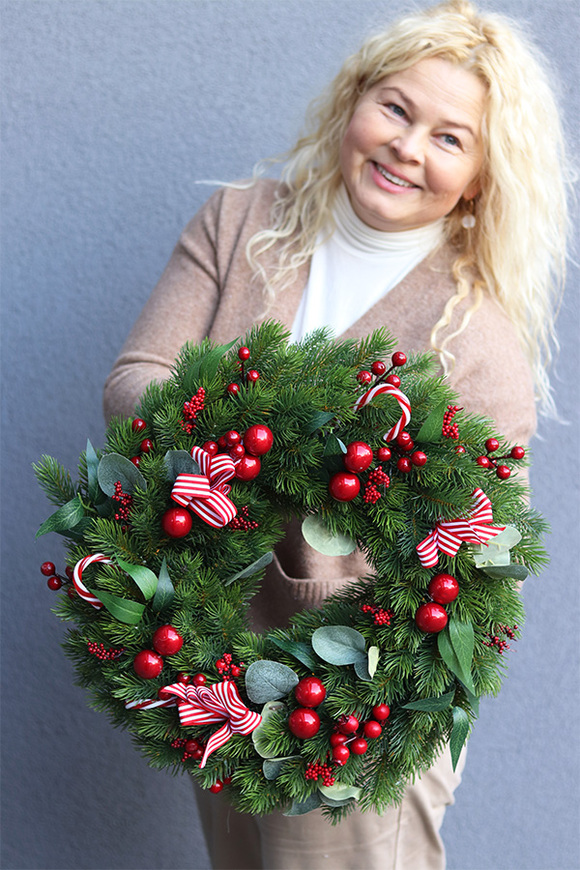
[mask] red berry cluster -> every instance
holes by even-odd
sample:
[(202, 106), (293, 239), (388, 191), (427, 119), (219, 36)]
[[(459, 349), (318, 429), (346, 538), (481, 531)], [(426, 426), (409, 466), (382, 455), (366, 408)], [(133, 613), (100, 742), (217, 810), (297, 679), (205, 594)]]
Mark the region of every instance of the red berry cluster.
[(119, 506), (117, 511), (114, 515), (115, 520), (124, 522), (128, 522), (130, 518), (130, 514), (133, 503), (133, 497), (129, 494), (123, 492), (121, 482), (117, 481), (114, 485), (114, 494), (110, 497), (113, 501), (118, 502)]
[[(242, 385), (255, 383), (259, 380), (260, 376), (259, 372), (255, 369), (251, 369), (246, 372), (244, 363), (249, 360), (251, 354), (248, 347), (242, 346), (238, 351), (238, 357), (240, 361), (240, 373)], [(227, 386), (227, 392), (233, 396), (239, 393), (240, 389), (240, 384), (233, 382)]]
[(459, 584), (454, 576), (444, 573), (438, 573), (431, 579), (428, 588), (429, 601), (420, 605), (415, 614), (415, 622), (418, 628), (426, 633), (438, 633), (446, 627), (448, 620), (447, 612), (443, 605), (448, 604), (455, 600), (459, 593)]
[(364, 492), (363, 501), (368, 504), (374, 504), (383, 496), (378, 487), (383, 486), (385, 490), (390, 484), (390, 478), (383, 469), (379, 466), (370, 471)]
[(184, 762), (189, 759), (193, 759), (197, 761), (201, 760), (204, 754), (205, 746), (202, 741), (195, 739), (184, 740), (181, 746), (175, 748), (183, 748), (182, 762)]
[(239, 677), (245, 665), (242, 661), (238, 665), (232, 664), (232, 655), (226, 652), (222, 657), (215, 662), (216, 669), (221, 676), (226, 679)]
[(181, 422), (181, 427), (187, 434), (191, 434), (196, 425), (195, 420), (198, 414), (204, 409), (206, 392), (201, 386), (193, 397), (184, 403), (183, 408), (183, 419)]
[(406, 355), (401, 352), (395, 352), (391, 358), (391, 367), (387, 370), (386, 364), (382, 361), (378, 360), (374, 362), (371, 367), (371, 371), (365, 370), (359, 371), (357, 375), (357, 381), (362, 385), (370, 384), (374, 375), (377, 383), (384, 381), (398, 388), (401, 382), (397, 375), (392, 374), (393, 370), (406, 364), (407, 360)]
[(368, 739), (376, 739), (381, 736), (383, 727), (390, 714), (390, 707), (383, 702), (374, 706), (372, 710), (372, 718), (361, 724), (358, 718), (353, 714), (343, 716), (339, 719), (334, 732), (331, 736), (330, 741), (332, 749), (332, 759), (337, 766), (343, 766), (348, 760), (351, 753), (355, 755), (364, 755), (368, 749)]
[(247, 505), (246, 505), (239, 509), (236, 517), (228, 524), (228, 528), (232, 530), (239, 530), (248, 531), (256, 529), (260, 526), (256, 521), (250, 520), (249, 515), (249, 510)]
[(209, 440), (202, 445), (203, 449), (212, 456), (222, 452), (228, 453), (236, 465), (235, 475), (238, 479), (249, 481), (255, 478), (261, 470), (261, 456), (265, 455), (272, 448), (274, 437), (272, 431), (266, 426), (262, 424), (256, 424), (248, 428), (243, 436), (236, 430), (230, 430), (215, 441)]
[(462, 409), (461, 407), (454, 405), (448, 405), (443, 417), (442, 432), (443, 437), (457, 440), (459, 436), (459, 432), (457, 422), (451, 423), (456, 413)]
[(509, 478), (511, 474), (511, 469), (506, 464), (498, 464), (501, 460), (510, 458), (517, 461), (524, 459), (525, 455), (525, 451), (523, 447), (519, 446), (514, 446), (509, 453), (501, 456), (493, 456), (492, 454), (499, 449), (499, 441), (495, 438), (488, 438), (485, 443), (487, 455), (480, 455), (477, 459), (477, 464), (486, 469), (495, 470), (496, 475), (503, 480)]
[[(144, 432), (147, 427), (145, 420), (138, 418), (134, 418), (132, 422), (132, 428), (134, 432), (141, 434)], [(141, 453), (149, 453), (154, 447), (153, 441), (149, 438), (144, 438), (139, 445)], [(137, 467), (139, 467), (141, 460), (141, 455), (138, 455), (131, 457), (131, 462)]]
[[(52, 591), (58, 591), (67, 582), (66, 578), (56, 573), (56, 567), (53, 562), (46, 561), (40, 567), (41, 573), (48, 578), (47, 583), (48, 588)], [(67, 566), (66, 572), (69, 581), (72, 579), (72, 569)]]
[(304, 774), (306, 780), (311, 780), (315, 781), (321, 778), (323, 782), (323, 785), (328, 786), (334, 785), (335, 781), (333, 774), (332, 768), (328, 763), (324, 763), (320, 760), (308, 764)]
[[(489, 640), (484, 642), (485, 645), (491, 648), (496, 648), (498, 653), (502, 656), (505, 651), (510, 649), (510, 645), (507, 640), (503, 639), (498, 635), (494, 635), (488, 634)], [(518, 625), (515, 625), (511, 628), (505, 625), (498, 626), (498, 630), (506, 636), (510, 640), (515, 640), (515, 633), (518, 629)]]
[(87, 648), (89, 653), (94, 656), (100, 661), (107, 661), (119, 658), (124, 653), (124, 648), (106, 648), (103, 643), (97, 644), (96, 642), (88, 641), (87, 644)]
[(374, 624), (381, 626), (389, 626), (395, 615), (393, 610), (389, 608), (389, 609), (378, 608), (369, 604), (365, 604), (361, 606), (361, 611), (365, 613), (372, 614)]

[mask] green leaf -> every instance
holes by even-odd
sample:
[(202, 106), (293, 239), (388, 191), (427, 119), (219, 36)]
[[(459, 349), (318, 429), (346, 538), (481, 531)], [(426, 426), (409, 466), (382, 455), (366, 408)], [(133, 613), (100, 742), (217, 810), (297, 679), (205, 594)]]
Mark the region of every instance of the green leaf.
[(329, 434), (327, 438), (323, 452), (323, 456), (338, 456), (342, 457), (343, 454), (346, 454), (347, 450), (346, 446), (342, 440), (333, 434)]
[(264, 569), (268, 565), (273, 561), (273, 552), (271, 551), (261, 556), (261, 557), (250, 565), (233, 575), (229, 577), (224, 581), (224, 585), (227, 586), (239, 579), (244, 579), (253, 575)]
[(318, 787), (322, 795), (336, 801), (346, 801), (352, 799), (359, 800), (363, 790), (359, 787), (350, 785), (346, 785), (339, 783), (335, 783), (334, 785), (328, 786), (323, 785)]
[(75, 528), (85, 515), (85, 509), (79, 495), (62, 506), (55, 512), (41, 525), (36, 534), (36, 538), (51, 532), (65, 533)]
[(448, 406), (448, 401), (445, 401), (440, 404), (430, 413), (421, 427), (416, 437), (416, 442), (427, 443), (435, 443), (441, 441), (442, 437), (442, 432), (443, 418)]
[(302, 430), (305, 435), (309, 435), (313, 434), (333, 419), (335, 416), (335, 412), (318, 411), (314, 411), (310, 419), (303, 425)]
[(474, 545), (471, 549), (476, 566), (480, 568), (495, 566), (505, 566), (510, 564), (510, 549), (517, 545), (521, 541), (522, 537), (519, 531), (514, 526), (507, 526), (506, 528), (484, 544)]
[(116, 453), (110, 453), (102, 457), (98, 467), (98, 481), (101, 488), (109, 497), (115, 494), (115, 483), (120, 482), (124, 492), (131, 494), (138, 488), (145, 491), (147, 487), (146, 480), (136, 466), (128, 458)]
[(355, 550), (357, 545), (355, 540), (347, 535), (339, 534), (333, 534), (327, 527), (319, 515), (308, 515), (304, 520), (302, 524), (302, 534), (306, 541), (312, 548), (325, 555), (330, 556), (341, 556), (350, 554)]
[(438, 633), (438, 649), (441, 656), (452, 673), (455, 674), (468, 690), (475, 695), (475, 690), (470, 672), (465, 673), (452, 645), (447, 628)]
[(471, 666), (473, 657), (474, 641), (474, 632), (472, 623), (463, 622), (451, 617), (448, 625), (449, 637), (454, 650), (464, 674), (471, 674)]
[(103, 590), (99, 590), (92, 593), (100, 600), (111, 615), (121, 622), (130, 625), (136, 625), (141, 620), (145, 607), (143, 604), (130, 600), (121, 598)]
[(358, 661), (366, 662), (367, 658), (365, 640), (362, 634), (353, 628), (346, 626), (322, 626), (313, 632), (311, 640), (314, 650), (323, 660), (336, 665), (344, 665), (353, 664)]
[(402, 705), (404, 709), (417, 710), (417, 711), (434, 712), (445, 710), (451, 705), (455, 694), (455, 689), (438, 697), (423, 699)]
[(268, 718), (275, 713), (282, 711), (286, 709), (286, 705), (279, 701), (268, 701), (261, 710), (262, 721), (252, 733), (251, 738), (257, 753), (263, 758), (276, 758), (276, 753), (267, 748), (269, 744), (264, 735), (264, 726)]
[(280, 758), (264, 759), (262, 767), (265, 778), (269, 780), (274, 780), (278, 777), (282, 770), (284, 763), (289, 760), (300, 757), (301, 756), (289, 756)]
[(294, 801), (290, 809), (283, 813), (284, 816), (296, 816), (305, 814), (319, 808), (322, 802), (318, 792), (314, 792), (303, 802)]
[(291, 655), (303, 664), (309, 669), (313, 670), (317, 667), (318, 659), (312, 653), (310, 645), (304, 642), (295, 641), (288, 639), (283, 639), (276, 636), (272, 636), (268, 639), (279, 648)]
[(88, 495), (91, 501), (94, 502), (99, 498), (100, 490), (98, 480), (98, 474), (99, 458), (90, 441), (87, 438), (86, 455), (86, 459), (88, 482)]
[(495, 579), (511, 578), (522, 583), (525, 580), (529, 573), (527, 568), (523, 565), (513, 563), (507, 566), (501, 566), (487, 567), (483, 569), (487, 575)]
[(131, 577), (137, 585), (147, 600), (153, 597), (156, 591), (158, 583), (158, 577), (148, 568), (141, 565), (132, 565), (119, 558), (116, 560), (119, 567)]
[(236, 343), (238, 340), (237, 338), (226, 345), (219, 345), (213, 348), (200, 360), (199, 367), (199, 377), (211, 380), (216, 376), (219, 369), (219, 365), (222, 358)]
[(380, 655), (379, 647), (375, 646), (370, 646), (368, 652), (368, 670), (371, 677), (372, 678), (376, 672)]
[(183, 473), (190, 474), (200, 474), (200, 469), (199, 464), (195, 461), (189, 452), (185, 450), (170, 450), (165, 454), (164, 461), (166, 468), (166, 479), (173, 483), (177, 480), (178, 475)]
[(461, 707), (453, 707), (453, 726), (450, 739), (450, 747), (453, 769), (455, 770), (463, 747), (467, 739), (469, 732), (469, 719), (467, 714)]
[(152, 609), (157, 612), (165, 609), (170, 606), (174, 599), (175, 591), (167, 567), (166, 560), (164, 557), (161, 567), (157, 585), (152, 603)]
[(367, 658), (354, 663), (355, 672), (359, 678), (364, 681), (372, 681), (374, 675), (378, 664), (379, 656), (379, 648), (376, 646), (371, 646), (368, 651)]
[(299, 682), (299, 677), (291, 668), (281, 663), (269, 660), (258, 660), (250, 665), (246, 671), (245, 680), (246, 690), (249, 697), (254, 703), (264, 703), (268, 701), (274, 701), (287, 696)]

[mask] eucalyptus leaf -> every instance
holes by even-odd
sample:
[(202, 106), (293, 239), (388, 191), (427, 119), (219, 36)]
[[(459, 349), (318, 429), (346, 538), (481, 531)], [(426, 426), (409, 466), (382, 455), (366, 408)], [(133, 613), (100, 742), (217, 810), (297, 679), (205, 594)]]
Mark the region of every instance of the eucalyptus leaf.
[(471, 549), (476, 566), (481, 568), (491, 566), (504, 566), (510, 564), (510, 549), (517, 545), (521, 541), (522, 537), (519, 531), (514, 526), (507, 526), (504, 530), (500, 532), (487, 542), (482, 544), (474, 545)]
[(330, 807), (340, 807), (345, 806), (352, 803), (352, 799), (336, 800), (327, 797), (321, 794), (321, 799), (323, 804)]
[(199, 363), (199, 376), (211, 380), (215, 377), (219, 369), (219, 365), (222, 358), (236, 343), (238, 340), (237, 338), (226, 345), (219, 345), (214, 347), (203, 356)]
[(335, 412), (318, 411), (314, 411), (310, 419), (303, 425), (302, 430), (305, 435), (309, 435), (313, 434), (332, 420), (335, 416)]
[(251, 738), (257, 753), (263, 758), (276, 758), (276, 753), (267, 748), (268, 742), (264, 735), (264, 726), (268, 718), (274, 714), (282, 711), (286, 709), (286, 705), (279, 701), (267, 701), (261, 711), (262, 720), (258, 727), (252, 731)]
[(246, 671), (245, 680), (246, 690), (249, 697), (254, 703), (263, 703), (269, 701), (275, 701), (288, 695), (299, 682), (299, 677), (291, 668), (281, 663), (269, 660), (258, 660), (250, 665)]
[(500, 566), (486, 567), (484, 570), (487, 575), (495, 579), (510, 578), (520, 582), (524, 581), (528, 575), (528, 569), (523, 565), (513, 563), (507, 566)]
[(174, 599), (175, 591), (167, 567), (166, 559), (164, 558), (160, 569), (158, 581), (152, 603), (152, 607), (153, 611), (158, 612), (163, 610), (170, 606)]
[(449, 637), (452, 645), (464, 674), (471, 674), (471, 666), (473, 657), (474, 643), (474, 632), (472, 623), (467, 622), (463, 622), (455, 618), (451, 618), (448, 625)]
[(55, 512), (41, 525), (36, 534), (36, 538), (52, 532), (65, 533), (75, 528), (85, 515), (85, 509), (79, 495), (78, 495), (63, 505)]
[(455, 693), (455, 689), (438, 697), (423, 699), (402, 705), (404, 709), (429, 712), (435, 712), (447, 709), (452, 703)]
[(294, 657), (308, 668), (314, 670), (319, 662), (318, 658), (314, 656), (310, 645), (304, 642), (295, 641), (288, 639), (283, 639), (276, 636), (272, 636), (268, 639), (279, 648)]
[(253, 575), (264, 569), (268, 565), (273, 561), (273, 552), (271, 551), (261, 556), (261, 557), (250, 565), (233, 575), (229, 577), (224, 581), (224, 585), (227, 586), (239, 579), (244, 579)]
[(303, 802), (294, 801), (290, 809), (283, 813), (284, 816), (296, 816), (305, 814), (319, 808), (322, 802), (318, 792), (314, 792)]
[(165, 454), (164, 461), (166, 468), (166, 479), (174, 484), (179, 474), (199, 474), (201, 470), (199, 465), (193, 458), (189, 452), (185, 450), (170, 450)]
[(98, 498), (100, 494), (100, 489), (98, 481), (98, 474), (99, 458), (91, 442), (87, 438), (87, 445), (85, 454), (86, 458), (88, 485), (88, 495), (91, 501), (95, 502)]
[(332, 433), (328, 435), (323, 452), (323, 456), (339, 456), (346, 454), (347, 450), (346, 446), (342, 440)]
[(115, 561), (117, 561), (118, 566), (132, 578), (139, 588), (147, 600), (154, 596), (158, 585), (158, 577), (148, 568), (141, 565), (133, 565), (119, 558)]
[(327, 527), (319, 515), (308, 515), (304, 520), (302, 524), (302, 534), (307, 543), (314, 549), (323, 554), (329, 556), (341, 556), (348, 555), (354, 551), (357, 545), (355, 540), (347, 535), (339, 534), (333, 534)]
[(362, 634), (349, 626), (334, 625), (320, 627), (313, 632), (311, 640), (314, 651), (325, 661), (337, 665), (344, 665), (353, 664), (358, 661), (366, 661), (367, 657), (365, 640)]
[(284, 763), (289, 760), (300, 756), (289, 756), (279, 758), (265, 759), (263, 762), (262, 768), (265, 778), (269, 780), (274, 780), (278, 777), (282, 770)]
[(445, 401), (441, 403), (430, 413), (421, 427), (416, 437), (416, 441), (422, 443), (436, 443), (442, 439), (442, 432), (443, 418), (449, 402)]
[(465, 673), (454, 649), (451, 642), (447, 628), (438, 633), (437, 641), (439, 653), (447, 666), (453, 674), (455, 674), (458, 678), (469, 691), (475, 695), (475, 690), (470, 672)]
[(379, 655), (379, 649), (376, 645), (369, 648), (366, 660), (361, 660), (354, 663), (355, 672), (359, 678), (364, 681), (372, 681), (378, 665)]
[(466, 712), (461, 707), (453, 707), (453, 726), (450, 739), (450, 747), (453, 769), (455, 771), (463, 747), (467, 739), (469, 732), (469, 718)]
[(101, 488), (109, 497), (115, 494), (115, 484), (119, 481), (124, 492), (131, 494), (137, 489), (146, 490), (147, 486), (146, 480), (140, 471), (128, 458), (116, 453), (112, 453), (102, 456), (98, 468), (98, 481)]
[(103, 604), (108, 611), (119, 621), (125, 624), (131, 625), (135, 625), (139, 623), (143, 614), (145, 607), (144, 605), (128, 599), (124, 599), (103, 590), (99, 590), (93, 593)]
[(319, 786), (319, 791), (326, 797), (336, 801), (343, 801), (351, 799), (359, 800), (363, 790), (359, 787), (351, 785), (346, 785), (339, 783), (335, 783), (334, 785), (326, 786), (323, 785)]

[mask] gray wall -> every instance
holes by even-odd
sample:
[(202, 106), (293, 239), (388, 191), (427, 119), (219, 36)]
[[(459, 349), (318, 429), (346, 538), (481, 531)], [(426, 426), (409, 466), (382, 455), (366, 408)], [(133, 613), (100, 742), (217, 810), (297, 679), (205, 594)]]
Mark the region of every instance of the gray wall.
[[(104, 430), (100, 408), (102, 384), (125, 336), (167, 260), (181, 228), (209, 193), (196, 179), (234, 179), (248, 174), (256, 158), (284, 150), (296, 136), (305, 106), (367, 31), (403, 8), (401, 0), (179, 0), (6, 0), (2, 1), (3, 182), (3, 397), (2, 401), (3, 539), (3, 868), (207, 868), (188, 781), (149, 770), (125, 734), (114, 731), (104, 717), (89, 710), (58, 645), (64, 630), (50, 611), (54, 600), (38, 570), (42, 560), (62, 561), (57, 535), (34, 544), (34, 532), (50, 508), (37, 490), (30, 466), (45, 451), (73, 469), (87, 437), (101, 445)], [(577, 565), (578, 483), (576, 427), (543, 422), (535, 447), (534, 502), (553, 524), (551, 569), (525, 585), (528, 626), (510, 661), (509, 677), (499, 700), (486, 700), (471, 745), (464, 783), (444, 825), (451, 870), (563, 870), (578, 867), (578, 569)], [(490, 4), (526, 21), (561, 73), (570, 131), (578, 129), (578, 7), (574, 0), (495, 0)], [(577, 424), (577, 271), (571, 267), (569, 288), (560, 320), (561, 350), (557, 386), (561, 414)]]

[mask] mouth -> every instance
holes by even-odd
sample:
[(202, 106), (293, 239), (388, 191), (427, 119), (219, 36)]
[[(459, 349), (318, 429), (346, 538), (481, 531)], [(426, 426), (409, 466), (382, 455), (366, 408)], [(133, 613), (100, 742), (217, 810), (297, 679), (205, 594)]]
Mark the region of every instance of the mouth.
[(417, 188), (417, 185), (402, 177), (394, 174), (380, 164), (373, 161), (373, 164), (376, 169), (385, 179), (394, 184), (403, 188)]

